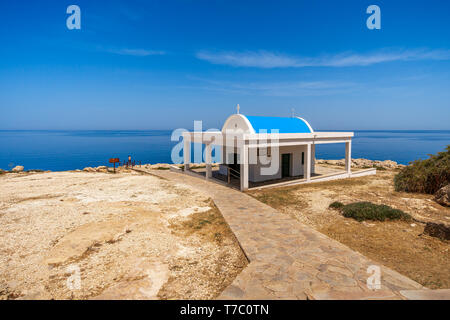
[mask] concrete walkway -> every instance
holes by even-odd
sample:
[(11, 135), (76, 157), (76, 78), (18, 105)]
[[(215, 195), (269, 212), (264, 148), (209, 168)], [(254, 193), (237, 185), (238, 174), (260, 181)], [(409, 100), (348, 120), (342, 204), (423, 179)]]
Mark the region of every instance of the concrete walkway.
[[(173, 181), (189, 185), (198, 190), (209, 194), (222, 214), (237, 238), (250, 263), (234, 281), (221, 295), (218, 299), (406, 299), (404, 292), (427, 289), (414, 281), (361, 255), (342, 244), (289, 217), (243, 193), (221, 185), (198, 178), (170, 171), (148, 170), (151, 174)], [(380, 266), (381, 270), (381, 288), (377, 290), (368, 289), (366, 281), (370, 275), (366, 271), (370, 265)]]

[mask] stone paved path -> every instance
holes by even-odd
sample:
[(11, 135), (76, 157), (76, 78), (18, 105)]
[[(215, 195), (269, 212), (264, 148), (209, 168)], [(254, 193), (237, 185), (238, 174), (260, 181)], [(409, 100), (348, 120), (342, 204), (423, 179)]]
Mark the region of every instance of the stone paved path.
[(289, 217), (245, 194), (222, 185), (180, 173), (165, 171), (151, 170), (149, 173), (177, 182), (182, 183), (209, 194), (236, 236), (250, 263), (218, 299), (405, 299), (405, 296), (400, 294), (399, 290), (409, 290), (426, 289), (418, 283), (386, 267), (381, 266), (381, 290), (368, 290), (366, 282), (369, 275), (367, 271), (368, 266), (378, 264), (338, 242)]

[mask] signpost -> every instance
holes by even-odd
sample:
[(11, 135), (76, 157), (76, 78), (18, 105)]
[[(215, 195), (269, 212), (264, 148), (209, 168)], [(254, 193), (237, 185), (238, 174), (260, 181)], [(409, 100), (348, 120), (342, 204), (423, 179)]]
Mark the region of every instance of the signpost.
[(115, 164), (120, 162), (119, 158), (110, 158), (109, 161), (109, 163), (113, 163), (114, 165), (114, 174), (115, 172)]

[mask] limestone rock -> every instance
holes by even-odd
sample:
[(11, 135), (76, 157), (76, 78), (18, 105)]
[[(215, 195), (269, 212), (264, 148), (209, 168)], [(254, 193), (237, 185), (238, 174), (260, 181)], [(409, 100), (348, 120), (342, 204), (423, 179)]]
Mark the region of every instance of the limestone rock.
[(22, 166), (17, 166), (13, 168), (12, 171), (13, 172), (17, 173), (22, 172), (24, 171), (24, 167)]
[(385, 168), (389, 168), (393, 169), (398, 167), (398, 166), (397, 162), (389, 160), (386, 160), (381, 162), (381, 166)]
[(450, 240), (450, 226), (449, 224), (439, 223), (427, 222), (426, 227), (425, 225), (424, 233), (431, 236), (436, 237), (442, 240)]
[[(352, 159), (352, 168), (371, 168), (376, 167), (386, 169), (395, 169), (404, 167), (406, 165), (398, 164), (397, 162), (390, 160), (378, 161), (380, 160), (372, 160), (360, 158)], [(345, 159), (335, 160), (323, 160), (319, 159), (315, 161), (318, 164), (326, 164), (340, 166), (345, 166)]]
[(151, 165), (151, 169), (170, 169), (170, 165), (166, 163), (156, 163), (158, 164)]
[(90, 248), (96, 245), (98, 246), (105, 243), (113, 243), (119, 241), (128, 231), (127, 224), (130, 223), (126, 220), (119, 220), (115, 221), (107, 221), (88, 223), (81, 226), (64, 236), (50, 251), (44, 262), (50, 265), (59, 265), (71, 260), (75, 260), (83, 256)]
[(440, 204), (446, 206), (450, 206), (450, 184), (447, 184), (449, 185), (443, 187), (436, 192), (435, 195), (435, 201)]

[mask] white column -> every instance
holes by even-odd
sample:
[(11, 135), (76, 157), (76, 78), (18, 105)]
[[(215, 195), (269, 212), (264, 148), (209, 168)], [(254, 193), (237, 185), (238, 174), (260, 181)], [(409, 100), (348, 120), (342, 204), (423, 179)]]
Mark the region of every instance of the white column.
[(227, 164), (226, 153), (226, 138), (227, 137), (223, 136), (222, 141), (221, 151), (220, 164)]
[(191, 142), (188, 136), (183, 136), (184, 146), (183, 150), (184, 162), (184, 171), (190, 170), (189, 169), (191, 152)]
[(310, 182), (311, 174), (311, 144), (307, 144), (306, 148), (305, 157), (305, 171), (304, 176), (308, 182), (309, 180)]
[(248, 189), (248, 180), (249, 172), (248, 163), (248, 146), (244, 144), (243, 144), (240, 149), (240, 185), (241, 191), (244, 191)]
[(311, 146), (311, 173), (314, 174), (315, 172), (315, 159), (316, 161), (315, 154), (316, 146), (317, 145), (313, 144)]
[(345, 162), (345, 169), (348, 174), (351, 174), (351, 141), (347, 142), (346, 143)]
[(205, 147), (205, 154), (206, 172), (206, 179), (210, 179), (212, 176), (212, 168), (211, 164), (212, 152), (212, 143), (207, 143)]

